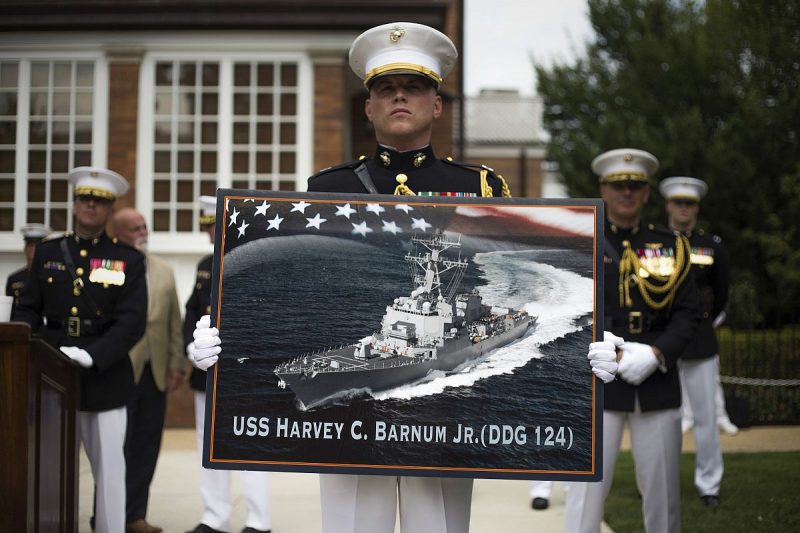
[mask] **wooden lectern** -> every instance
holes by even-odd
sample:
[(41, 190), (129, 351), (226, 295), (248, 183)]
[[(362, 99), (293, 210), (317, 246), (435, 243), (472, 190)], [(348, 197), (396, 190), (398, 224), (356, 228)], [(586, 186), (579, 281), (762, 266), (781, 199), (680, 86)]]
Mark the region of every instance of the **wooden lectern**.
[(40, 339), (31, 337), (31, 328), (25, 323), (0, 323), (0, 451), (0, 515), (3, 519), (2, 529), (6, 531), (77, 533), (78, 527), (78, 435), (76, 424), (79, 393), (79, 367), (66, 356)]

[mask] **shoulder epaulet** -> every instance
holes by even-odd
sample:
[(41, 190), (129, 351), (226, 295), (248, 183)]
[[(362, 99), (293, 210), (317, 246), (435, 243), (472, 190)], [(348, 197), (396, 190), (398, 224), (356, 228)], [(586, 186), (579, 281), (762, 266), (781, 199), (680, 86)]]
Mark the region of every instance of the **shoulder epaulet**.
[(452, 165), (470, 169), (474, 170), (478, 172), (482, 170), (486, 170), (493, 175), (495, 175), (494, 169), (485, 165), (477, 164), (454, 160), (452, 157), (441, 158), (442, 162)]
[(309, 178), (310, 179), (320, 175), (328, 173), (336, 170), (345, 169), (354, 169), (366, 159), (366, 156), (362, 156), (357, 160), (348, 162), (328, 167), (321, 170)]
[(505, 180), (501, 175), (496, 173), (493, 168), (480, 164), (476, 164), (460, 161), (456, 161), (451, 157), (441, 159), (441, 161), (448, 164), (480, 172), (485, 172), (482, 175), (482, 184), (488, 178), (495, 180), (500, 184), (495, 183), (486, 190), (483, 196), (494, 196), (511, 197), (511, 193)]
[(673, 236), (677, 236), (681, 233), (666, 226), (653, 224), (648, 224), (648, 229), (652, 231), (664, 235)]
[(722, 239), (719, 235), (713, 234), (711, 237), (714, 243), (720, 244), (722, 243)]
[(54, 233), (47, 236), (43, 238), (40, 242), (47, 242), (59, 240), (68, 237), (72, 235), (72, 232), (66, 232), (58, 234)]

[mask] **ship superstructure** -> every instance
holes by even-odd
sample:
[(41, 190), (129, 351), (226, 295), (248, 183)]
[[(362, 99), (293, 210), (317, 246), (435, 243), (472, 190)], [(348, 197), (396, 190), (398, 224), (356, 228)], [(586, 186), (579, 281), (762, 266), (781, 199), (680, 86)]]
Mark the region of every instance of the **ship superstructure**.
[(460, 256), (451, 260), (443, 252), (461, 247), (460, 236), (450, 237), (438, 232), (430, 236), (411, 238), (419, 253), (408, 253), (404, 258), (410, 268), (414, 287), (409, 296), (400, 296), (387, 306), (381, 322), (380, 330), (352, 344), (297, 357), (276, 367), (274, 372), (279, 378), (278, 386), (293, 390), (302, 408), (310, 408), (350, 396), (386, 390), (421, 380), (434, 371), (450, 372), (496, 348), (507, 344), (523, 335), (537, 320), (525, 311), (484, 305), (478, 290), (456, 294), (468, 265)]

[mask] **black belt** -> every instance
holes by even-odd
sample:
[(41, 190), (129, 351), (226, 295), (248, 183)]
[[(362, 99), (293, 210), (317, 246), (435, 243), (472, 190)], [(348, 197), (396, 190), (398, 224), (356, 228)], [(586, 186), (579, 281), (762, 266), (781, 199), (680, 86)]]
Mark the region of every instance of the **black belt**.
[(90, 319), (82, 319), (78, 317), (58, 318), (60, 317), (46, 317), (46, 328), (54, 330), (61, 330), (66, 331), (66, 334), (71, 337), (94, 337), (102, 335), (108, 328), (110, 323), (106, 320)]
[(661, 330), (668, 323), (667, 319), (659, 314), (645, 311), (631, 311), (624, 315), (604, 316), (604, 328), (611, 331), (616, 330), (623, 330), (631, 334), (636, 334), (649, 332), (655, 330)]

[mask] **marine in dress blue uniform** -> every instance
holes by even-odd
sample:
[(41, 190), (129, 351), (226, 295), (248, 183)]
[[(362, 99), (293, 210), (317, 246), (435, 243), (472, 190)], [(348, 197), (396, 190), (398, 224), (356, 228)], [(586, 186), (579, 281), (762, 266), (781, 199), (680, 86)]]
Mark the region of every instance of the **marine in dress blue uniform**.
[(604, 480), (600, 483), (571, 483), (566, 493), (565, 532), (598, 532), (602, 521), (604, 501), (611, 488), (616, 461), (625, 422), (629, 424), (638, 487), (642, 494), (645, 530), (649, 532), (675, 532), (680, 530), (679, 464), (681, 445), (680, 410), (681, 396), (677, 360), (694, 335), (698, 318), (698, 304), (690, 266), (690, 247), (687, 239), (678, 233), (644, 223), (639, 216), (650, 192), (649, 179), (657, 169), (658, 161), (653, 155), (641, 150), (625, 148), (603, 153), (592, 162), (592, 169), (600, 176), (601, 194), (606, 204), (604, 259), (604, 327), (627, 341), (621, 346), (618, 379), (606, 385), (604, 394), (603, 459)]
[(666, 202), (670, 228), (683, 234), (689, 240), (696, 288), (699, 295), (702, 316), (695, 335), (682, 354), (679, 365), (684, 407), (689, 409), (693, 415), (696, 447), (696, 460), (694, 482), (703, 502), (708, 506), (718, 506), (720, 502), (719, 493), (724, 468), (717, 427), (717, 416), (716, 393), (719, 381), (719, 348), (713, 325), (717, 317), (722, 315), (727, 300), (729, 279), (728, 261), (720, 238), (695, 227), (701, 198), (708, 192), (707, 183), (692, 177), (677, 176), (664, 179), (658, 187)]
[(82, 367), (79, 409), (79, 422), (81, 439), (90, 461), (96, 487), (96, 532), (101, 533), (122, 533), (125, 529), (125, 463), (123, 449), (126, 426), (126, 402), (134, 386), (133, 372), (128, 352), (144, 334), (146, 324), (147, 302), (144, 256), (133, 248), (107, 236), (105, 228), (114, 200), (129, 189), (125, 179), (113, 171), (94, 167), (77, 167), (70, 172), (69, 181), (74, 187), (75, 232), (41, 242), (36, 249), (27, 284), (20, 297), (19, 306), (14, 310), (13, 319), (26, 322), (45, 340), (68, 355)]
[[(308, 179), (308, 191), (395, 194), (399, 195), (508, 196), (508, 189), (501, 177), (488, 168), (437, 158), (430, 143), (433, 122), (441, 113), (441, 99), (437, 89), (455, 63), (458, 53), (449, 38), (430, 27), (412, 23), (400, 22), (375, 27), (361, 34), (352, 44), (349, 56), (351, 68), (362, 79), (369, 92), (364, 110), (375, 129), (377, 146), (373, 156), (324, 170)], [(350, 475), (320, 475), (323, 533), (386, 533), (394, 531), (398, 501), (402, 531), (418, 533), (459, 533), (468, 531), (473, 479)]]
[(49, 227), (43, 224), (31, 223), (23, 226), (20, 230), (23, 235), (24, 243), (24, 252), (26, 259), (26, 265), (10, 274), (7, 279), (5, 295), (13, 297), (13, 307), (17, 306), (19, 302), (19, 297), (26, 283), (36, 247), (36, 245), (49, 235), (52, 231)]
[[(210, 533), (230, 531), (230, 518), (233, 507), (230, 489), (231, 471), (207, 469), (201, 466), (200, 477), (200, 490), (204, 505), (204, 511), (199, 523), (188, 533)], [(240, 471), (241, 491), (245, 498), (247, 512), (244, 533), (268, 533), (271, 529), (271, 516), (269, 494), (269, 473), (264, 471)], [(187, 351), (193, 340), (193, 332), (198, 319), (211, 313), (211, 291), (213, 254), (202, 258), (198, 264), (194, 288), (186, 304), (183, 328), (184, 341)], [(194, 367), (190, 379), (190, 387), (194, 390), (196, 434), (199, 454), (202, 454), (204, 433), (205, 411), (206, 372)], [(200, 226), (208, 232), (212, 243), (214, 239), (216, 212), (216, 198), (212, 196), (201, 196), (199, 200), (201, 208)]]

